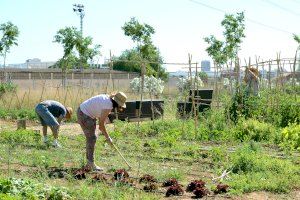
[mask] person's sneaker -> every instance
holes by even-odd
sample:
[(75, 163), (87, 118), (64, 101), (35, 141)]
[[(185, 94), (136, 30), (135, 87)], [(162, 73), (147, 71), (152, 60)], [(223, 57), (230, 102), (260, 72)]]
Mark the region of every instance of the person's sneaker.
[(43, 141), (46, 145), (49, 141), (48, 140), (48, 137), (46, 136), (43, 137)]
[(57, 148), (61, 148), (62, 146), (57, 142), (59, 141), (55, 140), (53, 142), (53, 147)]
[(98, 166), (94, 163), (87, 162), (89, 163), (86, 165), (86, 169), (93, 171), (103, 171), (103, 168), (102, 168)]

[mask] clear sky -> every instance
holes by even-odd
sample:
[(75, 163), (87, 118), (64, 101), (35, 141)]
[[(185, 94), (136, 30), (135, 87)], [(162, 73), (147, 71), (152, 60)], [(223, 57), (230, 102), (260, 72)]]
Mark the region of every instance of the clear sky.
[[(193, 60), (199, 62), (206, 59), (210, 59), (205, 50), (207, 46), (203, 38), (212, 34), (223, 40), (221, 22), (224, 18), (225, 12), (229, 14), (245, 11), (246, 36), (241, 47), (240, 55), (241, 59), (252, 57), (253, 62), (256, 55), (263, 59), (276, 59), (276, 53), (280, 52), (282, 57), (294, 57), (297, 45), (292, 36), (293, 33), (300, 34), (300, 0), (104, 0), (0, 0), (0, 24), (9, 21), (18, 26), (20, 33), (18, 40), (19, 45), (12, 48), (7, 57), (7, 64), (24, 63), (26, 59), (39, 58), (43, 61), (55, 61), (63, 56), (63, 50), (60, 45), (52, 42), (57, 31), (68, 26), (74, 26), (79, 29), (79, 16), (74, 13), (72, 8), (74, 3), (85, 5), (85, 16), (83, 22), (83, 36), (92, 36), (94, 43), (102, 44), (100, 63), (105, 58), (109, 58), (109, 50), (114, 55), (118, 56), (125, 50), (133, 47), (134, 45), (130, 38), (125, 36), (121, 28), (131, 17), (135, 17), (139, 22), (151, 25), (157, 31), (153, 36), (153, 42), (158, 47), (165, 62), (188, 62), (188, 53), (192, 54)], [(166, 66), (170, 72), (181, 68), (177, 66)], [(3, 62), (1, 57), (0, 62)]]

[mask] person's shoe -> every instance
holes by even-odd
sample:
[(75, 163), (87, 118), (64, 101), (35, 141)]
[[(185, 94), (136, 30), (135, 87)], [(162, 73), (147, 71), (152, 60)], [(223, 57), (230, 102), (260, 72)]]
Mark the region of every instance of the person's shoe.
[(90, 162), (88, 162), (87, 166), (86, 164), (86, 169), (93, 171), (103, 171), (103, 168), (102, 168), (98, 166), (94, 163)]
[(43, 138), (43, 143), (47, 144), (48, 142), (48, 138), (49, 137), (45, 136)]
[(57, 142), (59, 141), (55, 140), (53, 142), (53, 147), (57, 148), (61, 148), (62, 146)]

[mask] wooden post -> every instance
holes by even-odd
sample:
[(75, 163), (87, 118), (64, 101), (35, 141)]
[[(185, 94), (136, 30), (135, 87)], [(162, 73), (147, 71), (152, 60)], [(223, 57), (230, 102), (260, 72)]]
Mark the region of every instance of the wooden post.
[(22, 129), (26, 129), (26, 120), (24, 119), (20, 119), (18, 120), (17, 121), (17, 130)]
[(269, 69), (268, 78), (269, 90), (271, 90), (271, 60), (269, 60)]
[[(296, 84), (295, 75), (296, 69), (297, 57), (298, 51), (297, 49), (295, 56), (293, 66), (293, 73), (292, 71), (293, 75), (292, 78), (293, 76), (293, 85), (292, 83), (294, 91), (296, 91)], [(295, 94), (295, 100), (297, 100), (297, 96), (296, 92), (294, 92)], [(300, 66), (300, 63), (299, 64)]]
[[(194, 113), (195, 129), (195, 137), (197, 137), (198, 133), (197, 126), (198, 128), (198, 111), (199, 109), (198, 110), (199, 103), (198, 105), (199, 101), (197, 100), (197, 103), (195, 103), (195, 97), (194, 99), (195, 109)], [(197, 96), (198, 94), (198, 63), (196, 63), (195, 80), (196, 88), (194, 85), (194, 87), (197, 91)], [(198, 100), (199, 97), (197, 97)], [(195, 94), (194, 92), (194, 94), (193, 97)]]
[(141, 82), (140, 97), (140, 102), (138, 116), (138, 134), (140, 130), (140, 125), (141, 113), (143, 98), (144, 80), (144, 76), (146, 72), (145, 64), (144, 62), (140, 63), (142, 64), (141, 69)]

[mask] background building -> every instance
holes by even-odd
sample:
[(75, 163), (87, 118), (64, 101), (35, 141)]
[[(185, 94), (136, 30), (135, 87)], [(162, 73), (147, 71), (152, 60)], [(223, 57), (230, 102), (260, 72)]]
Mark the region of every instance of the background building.
[(10, 64), (7, 66), (10, 68), (18, 68), (35, 69), (44, 69), (48, 68), (56, 63), (52, 61), (48, 62), (42, 62), (41, 59), (37, 58), (32, 58), (34, 59), (28, 59), (24, 62), (26, 63)]
[(201, 61), (201, 71), (208, 72), (212, 71), (211, 70), (211, 64), (209, 60), (205, 60)]

